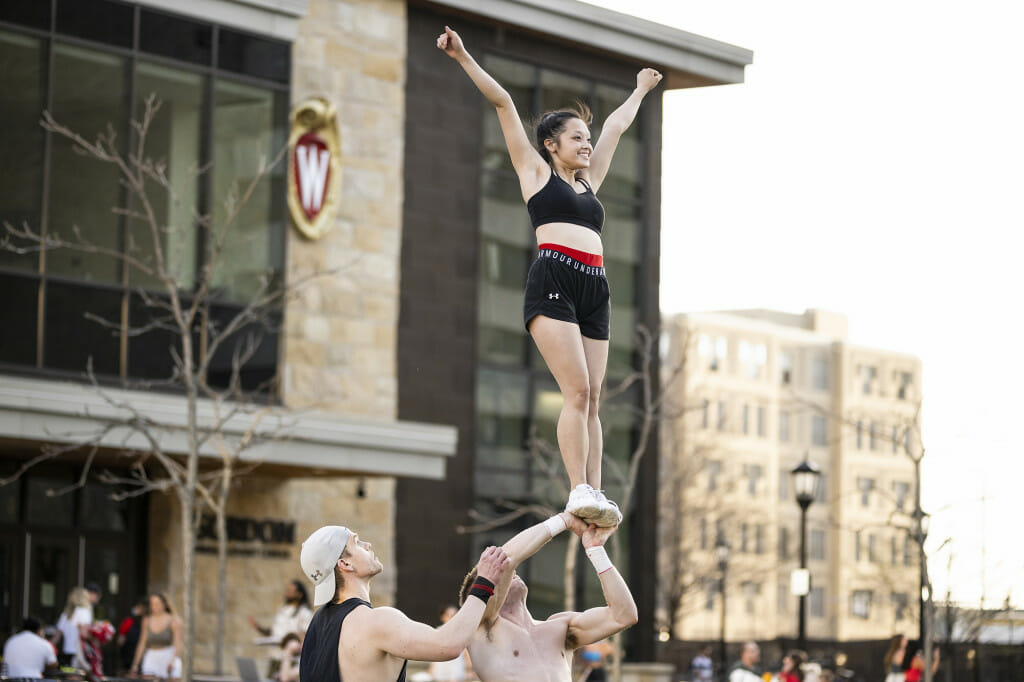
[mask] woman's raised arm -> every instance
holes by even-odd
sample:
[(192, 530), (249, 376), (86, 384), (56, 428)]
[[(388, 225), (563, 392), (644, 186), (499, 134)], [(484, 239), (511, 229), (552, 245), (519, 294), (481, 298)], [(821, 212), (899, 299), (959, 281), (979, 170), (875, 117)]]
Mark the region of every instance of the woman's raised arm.
[(475, 61), (465, 48), (460, 36), (446, 25), (445, 30), (437, 39), (437, 47), (459, 63), (478, 89), (496, 109), (501, 127), (513, 166), (519, 178), (524, 200), (533, 194), (546, 182), (550, 171), (547, 165), (531, 144), (509, 93)]
[(646, 68), (637, 73), (637, 86), (624, 103), (609, 115), (603, 124), (598, 141), (591, 156), (590, 166), (582, 176), (589, 181), (596, 193), (606, 176), (613, 156), (622, 135), (634, 120), (644, 96), (659, 83), (663, 76), (654, 69)]

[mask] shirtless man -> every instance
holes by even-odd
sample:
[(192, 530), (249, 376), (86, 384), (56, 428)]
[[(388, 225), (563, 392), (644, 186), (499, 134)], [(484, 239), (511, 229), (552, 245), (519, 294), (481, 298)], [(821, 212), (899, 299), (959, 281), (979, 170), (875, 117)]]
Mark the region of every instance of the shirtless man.
[[(503, 546), (514, 567), (534, 553), (555, 535), (569, 527), (580, 536), (587, 554), (598, 573), (607, 606), (592, 608), (584, 612), (566, 612), (554, 614), (545, 621), (534, 620), (526, 607), (527, 585), (518, 575), (508, 571), (499, 581), (468, 647), (476, 673), (482, 682), (570, 682), (573, 650), (601, 640), (635, 624), (638, 618), (636, 605), (625, 582), (608, 558), (603, 545), (617, 527), (597, 528), (564, 511), (516, 535)], [(464, 580), (460, 600), (465, 600), (478, 572), (475, 568)]]
[(306, 633), (300, 658), (300, 679), (304, 682), (405, 682), (406, 660), (439, 661), (455, 658), (466, 646), (476, 630), (488, 599), (493, 595), (495, 582), (511, 571), (506, 553), (501, 548), (489, 547), (482, 554), (478, 565), (480, 576), (468, 591), (471, 596), (448, 622), (437, 628), (413, 621), (395, 608), (372, 608), (369, 601), (371, 579), (384, 569), (369, 544), (344, 526), (326, 526), (316, 531), (303, 543), (300, 558), (303, 571), (315, 586), (314, 606), (325, 604), (314, 616)]

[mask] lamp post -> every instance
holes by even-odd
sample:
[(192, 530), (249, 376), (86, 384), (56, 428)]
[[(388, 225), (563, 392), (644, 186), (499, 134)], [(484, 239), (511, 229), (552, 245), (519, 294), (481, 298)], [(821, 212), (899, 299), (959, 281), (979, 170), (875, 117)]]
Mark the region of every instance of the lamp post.
[(726, 636), (726, 579), (730, 548), (720, 531), (716, 537), (715, 549), (720, 575), (721, 612), (720, 617), (720, 656), (722, 676), (723, 681), (727, 665)]
[(918, 504), (913, 513), (914, 521), (913, 535), (918, 547), (919, 569), (919, 639), (923, 647), (927, 632), (926, 604), (930, 588), (928, 578), (926, 574), (926, 558), (924, 550), (924, 546), (928, 533), (930, 517)]
[(791, 471), (796, 500), (801, 510), (800, 537), (800, 570), (809, 577), (806, 582), (806, 588), (799, 597), (798, 633), (799, 647), (802, 651), (807, 652), (806, 635), (806, 600), (810, 587), (809, 573), (807, 575), (807, 558), (806, 545), (807, 535), (806, 522), (807, 510), (816, 498), (821, 475), (820, 471), (808, 461), (806, 455), (804, 461)]

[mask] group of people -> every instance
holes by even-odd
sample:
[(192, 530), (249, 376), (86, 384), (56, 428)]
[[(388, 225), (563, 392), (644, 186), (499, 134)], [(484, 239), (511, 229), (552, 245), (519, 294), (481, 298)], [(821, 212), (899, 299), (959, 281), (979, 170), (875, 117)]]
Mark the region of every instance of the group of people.
[[(605, 119), (596, 145), (590, 138), (591, 112), (581, 103), (575, 108), (547, 112), (538, 119), (532, 143), (510, 94), (471, 57), (458, 33), (446, 26), (436, 46), (459, 64), (478, 90), (494, 107), (539, 247), (525, 284), (523, 322), (562, 392), (562, 406), (557, 426), (558, 445), (570, 485), (565, 510), (521, 532), (500, 547), (488, 547), (465, 578), (459, 593), (459, 607), (437, 628), (411, 620), (396, 608), (372, 608), (369, 585), (384, 568), (369, 542), (345, 526), (324, 526), (303, 542), (300, 559), (303, 570), (315, 587), (313, 605), (319, 607), (305, 635), (299, 665), (303, 682), (405, 681), (408, 659), (435, 662), (454, 660), (467, 649), (474, 673), (483, 682), (522, 680), (571, 682), (576, 650), (583, 649), (587, 677), (593, 682), (602, 678), (598, 661), (605, 657), (594, 645), (637, 622), (637, 608), (630, 591), (603, 548), (622, 520), (621, 510), (601, 492), (602, 432), (597, 410), (609, 352), (610, 289), (605, 274), (601, 236), (605, 212), (596, 195), (608, 173), (620, 137), (632, 123), (646, 94), (660, 82), (662, 75), (650, 68), (638, 72), (634, 91)], [(527, 606), (528, 587), (515, 568), (555, 536), (567, 530), (577, 534), (598, 576), (606, 605), (534, 619)]]
[[(747, 642), (742, 646), (739, 660), (728, 669), (725, 678), (728, 682), (757, 682), (767, 680), (771, 682), (826, 682), (832, 678), (830, 671), (822, 669), (818, 663), (806, 661), (807, 655), (801, 651), (791, 651), (784, 656), (776, 673), (763, 673), (759, 667), (760, 650), (756, 642)], [(885, 682), (919, 682), (923, 679), (926, 666), (923, 650), (919, 647), (907, 659), (908, 641), (906, 636), (899, 634), (892, 636), (883, 662), (886, 673)], [(711, 657), (711, 646), (706, 646), (693, 658), (690, 668), (692, 682), (710, 682), (714, 679), (714, 664)], [(931, 672), (935, 674), (939, 663), (939, 651), (935, 648), (931, 662)]]
[(181, 620), (176, 615), (166, 595), (156, 594), (137, 600), (130, 615), (123, 620), (116, 632), (111, 623), (94, 619), (94, 608), (101, 598), (101, 590), (94, 582), (84, 587), (76, 587), (71, 590), (54, 628), (47, 630), (39, 619), (32, 617), (25, 618), (20, 631), (8, 639), (3, 648), (3, 671), (8, 677), (37, 678), (61, 669), (78, 671), (94, 681), (105, 676), (102, 648), (116, 637), (120, 653), (119, 670), (122, 674), (136, 674), (164, 679), (180, 678), (181, 670), (182, 635)]

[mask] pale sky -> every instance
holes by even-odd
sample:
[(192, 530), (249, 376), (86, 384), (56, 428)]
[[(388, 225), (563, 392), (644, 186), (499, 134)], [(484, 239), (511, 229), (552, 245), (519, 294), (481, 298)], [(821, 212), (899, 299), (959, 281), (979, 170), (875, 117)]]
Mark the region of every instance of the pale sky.
[(809, 0), (589, 0), (595, 4), (753, 50), (744, 84), (668, 92), (665, 96), (662, 227), (662, 312), (762, 307), (797, 312), (816, 307), (846, 313), (853, 343), (913, 353), (923, 360), (925, 461), (922, 504), (933, 516), (928, 544), (936, 599), (951, 589), (955, 600), (996, 607), (1010, 594), (1016, 607), (1024, 607), (1024, 502), (1024, 356), (1020, 298), (1024, 291), (1021, 232), (1024, 222), (1024, 65), (1024, 4), (1010, 0), (863, 0), (856, 2)]

